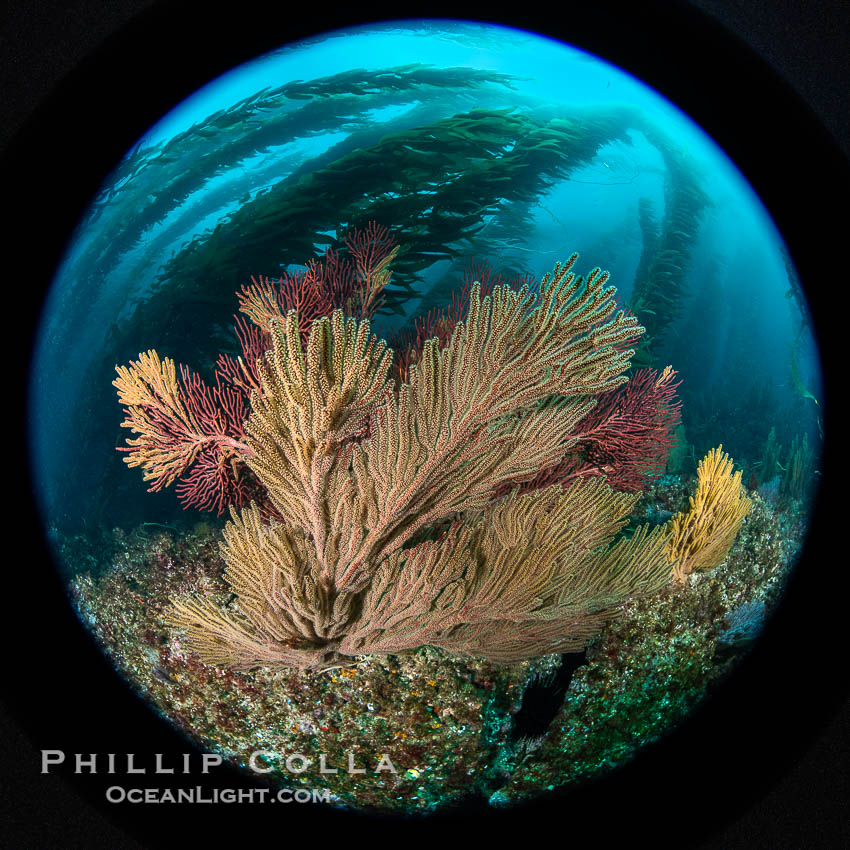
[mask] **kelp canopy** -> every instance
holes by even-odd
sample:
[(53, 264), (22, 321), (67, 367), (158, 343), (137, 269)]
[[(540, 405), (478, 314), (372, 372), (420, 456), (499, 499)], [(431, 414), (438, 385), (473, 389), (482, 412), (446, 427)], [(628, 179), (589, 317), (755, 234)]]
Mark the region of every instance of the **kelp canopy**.
[(407, 248), (395, 264), (395, 288), (387, 292), (386, 308), (400, 312), (424, 270), (440, 259), (452, 259), (461, 244), (484, 226), (486, 219), (513, 203), (537, 200), (553, 180), (566, 178), (570, 171), (591, 160), (603, 144), (625, 136), (627, 126), (621, 109), (578, 118), (539, 120), (510, 109), (490, 110), (477, 109), (426, 125), (385, 135), (375, 145), (356, 149), (309, 173), (297, 172), (268, 189), (181, 252), (163, 268), (162, 279), (177, 281), (213, 272), (221, 282), (238, 279), (246, 247), (260, 273), (273, 274), (319, 246), (335, 244), (335, 234), (349, 226), (362, 226), (369, 220), (392, 222), (393, 231)]

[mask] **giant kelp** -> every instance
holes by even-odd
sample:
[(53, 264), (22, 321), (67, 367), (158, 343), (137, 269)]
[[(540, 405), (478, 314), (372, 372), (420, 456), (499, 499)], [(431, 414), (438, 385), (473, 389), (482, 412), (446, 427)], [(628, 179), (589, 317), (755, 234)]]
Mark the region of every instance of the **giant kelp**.
[[(363, 142), (357, 135), (374, 127), (373, 112), (391, 107), (409, 106), (415, 114), (421, 109), (420, 99), (428, 100), (428, 110), (485, 101), (493, 87), (513, 88), (513, 76), (467, 68), (437, 68), (414, 64), (379, 70), (356, 69), (306, 82), (300, 80), (263, 90), (213, 114), (165, 142), (132, 150), (116, 169), (105, 188), (91, 206), (84, 225), (101, 233), (79, 259), (91, 276), (106, 275), (120, 257), (139, 245), (146, 231), (168, 219), (173, 220), (187, 200), (204, 189), (208, 182), (223, 174), (232, 173), (253, 158), (301, 140), (342, 132), (351, 135), (354, 146)], [(422, 122), (419, 115), (389, 119), (383, 128)], [(199, 211), (191, 210), (196, 221)]]
[(283, 179), (247, 203), (208, 234), (199, 236), (164, 267), (162, 279), (195, 279), (200, 273), (230, 279), (237, 273), (247, 248), (260, 272), (271, 274), (313, 252), (317, 245), (333, 244), (333, 233), (372, 219), (390, 223), (406, 249), (395, 264), (393, 287), (386, 292), (387, 308), (399, 310), (422, 272), (438, 260), (453, 258), (460, 243), (469, 239), (506, 205), (532, 202), (556, 180), (566, 178), (571, 171), (592, 159), (602, 145), (618, 138), (626, 139), (631, 113), (621, 109), (576, 110), (570, 118), (537, 119), (513, 109), (492, 110), (476, 109), (423, 126), (385, 135), (377, 144), (350, 152), (317, 170)]
[(659, 346), (670, 326), (682, 313), (683, 299), (688, 290), (688, 276), (691, 264), (691, 253), (697, 237), (701, 221), (710, 199), (700, 185), (699, 176), (682, 153), (676, 150), (664, 136), (653, 129), (643, 128), (643, 132), (662, 155), (666, 166), (665, 185), (665, 210), (662, 222), (658, 222), (647, 200), (642, 200), (639, 209), (641, 230), (645, 240), (630, 305), (647, 329), (635, 359), (640, 364), (653, 363)]

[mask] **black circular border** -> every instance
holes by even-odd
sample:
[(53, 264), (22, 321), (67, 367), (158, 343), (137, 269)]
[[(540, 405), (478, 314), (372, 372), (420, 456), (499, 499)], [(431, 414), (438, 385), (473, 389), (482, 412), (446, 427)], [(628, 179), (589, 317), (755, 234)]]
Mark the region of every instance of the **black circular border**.
[[(565, 841), (597, 836), (605, 846), (617, 836), (693, 847), (748, 811), (795, 764), (848, 697), (842, 621), (847, 597), (832, 506), (839, 456), (828, 441), (821, 497), (802, 563), (791, 583), (780, 616), (723, 691), (694, 715), (686, 726), (606, 781), (529, 811), (472, 813), (479, 836), (509, 820), (559, 826)], [(133, 142), (169, 108), (224, 71), (285, 42), (334, 28), (406, 17), (390, 4), (293, 10), (251, 0), (227, 6), (169, 1), (148, 7), (85, 58), (37, 108), (4, 152), (2, 182), (7, 208), (7, 283), (14, 306), (13, 331), (24, 332), (14, 354), (24, 360), (43, 294), (72, 230), (99, 184)], [(735, 161), (759, 193), (788, 243), (812, 305), (829, 387), (835, 396), (841, 389), (836, 289), (844, 285), (841, 251), (848, 231), (845, 199), (850, 196), (847, 162), (808, 108), (766, 64), (712, 20), (680, 3), (605, 2), (560, 7), (531, 3), (505, 11), (470, 3), (432, 4), (420, 10), (404, 7), (408, 17), (449, 17), (505, 23), (559, 38), (619, 65), (669, 98), (701, 125)], [(24, 469), (11, 466), (6, 489), (16, 495), (15, 508), (7, 511), (6, 668), (2, 691), (13, 718), (6, 741), (15, 744), (14, 758), (33, 759), (20, 728), (35, 746), (77, 752), (183, 753), (190, 748), (125, 688), (76, 621), (42, 543)], [(316, 841), (340, 828), (362, 828), (375, 839), (390, 825), (327, 810), (189, 807), (176, 811), (107, 807), (102, 800), (107, 777), (71, 777), (77, 792), (130, 833), (154, 847), (169, 843), (168, 826), (179, 819), (197, 837), (220, 834), (233, 822), (251, 823), (259, 840), (284, 830), (315, 829)], [(5, 762), (4, 774), (18, 777), (17, 812), (36, 820), (63, 816), (55, 777), (38, 777), (37, 764)], [(13, 464), (24, 461), (25, 422), (7, 447)], [(220, 787), (248, 784), (242, 776), (221, 771), (206, 784)], [(451, 818), (437, 817), (415, 827), (432, 835)], [(26, 364), (6, 366), (25, 383)], [(106, 832), (88, 832), (91, 847)]]

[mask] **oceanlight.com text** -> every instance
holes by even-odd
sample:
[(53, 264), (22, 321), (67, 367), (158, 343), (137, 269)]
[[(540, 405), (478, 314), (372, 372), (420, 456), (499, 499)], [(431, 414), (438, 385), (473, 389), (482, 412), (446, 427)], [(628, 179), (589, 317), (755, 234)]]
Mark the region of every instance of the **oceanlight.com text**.
[(281, 789), (275, 792), (265, 788), (257, 789), (233, 788), (211, 789), (198, 786), (184, 789), (124, 787), (120, 786), (110, 786), (106, 791), (106, 800), (111, 803), (150, 804), (227, 804), (234, 803), (251, 804), (280, 803), (284, 804), (297, 803), (330, 803), (330, 794), (327, 789)]

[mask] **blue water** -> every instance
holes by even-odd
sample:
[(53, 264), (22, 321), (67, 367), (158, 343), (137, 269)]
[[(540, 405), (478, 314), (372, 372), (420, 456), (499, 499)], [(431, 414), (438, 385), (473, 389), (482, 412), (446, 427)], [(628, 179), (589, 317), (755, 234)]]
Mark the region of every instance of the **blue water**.
[[(781, 237), (758, 198), (726, 155), (676, 107), (628, 74), (595, 57), (540, 36), (501, 27), (433, 21), (343, 31), (282, 49), (223, 75), (180, 104), (140, 138), (111, 178), (103, 185), (72, 238), (46, 301), (32, 367), (31, 448), (46, 525), (73, 528), (167, 518), (181, 512), (172, 494), (147, 496), (137, 470), (124, 470), (115, 448), (128, 435), (117, 426), (122, 417), (111, 386), (115, 366), (154, 346), (164, 356), (202, 356), (193, 366), (204, 372), (224, 345), (236, 303), (231, 294), (256, 273), (272, 274), (295, 260), (285, 255), (285, 237), (256, 221), (251, 238), (238, 245), (237, 216), (295, 175), (317, 171), (347, 151), (369, 148), (386, 133), (407, 131), (475, 108), (508, 109), (540, 119), (588, 114), (588, 110), (625, 107), (631, 118), (620, 139), (605, 142), (566, 177), (548, 180), (532, 203), (507, 202), (484, 219), (474, 238), (445, 244), (452, 257), (421, 270), (399, 311), (379, 318), (387, 332), (446, 298), (446, 282), (472, 258), (488, 260), (495, 268), (519, 268), (539, 279), (558, 260), (580, 251), (582, 268), (607, 267), (625, 304), (633, 293), (643, 242), (638, 215), (639, 199), (648, 200), (658, 221), (663, 221), (671, 176), (668, 160), (675, 160), (710, 199), (690, 246), (689, 285), (678, 318), (654, 353), (681, 371), (686, 414), (689, 399), (708, 400), (737, 420), (707, 439), (753, 455), (771, 423), (749, 421), (745, 401), (757, 382), (769, 388), (786, 445), (797, 432), (817, 440), (818, 405), (800, 389), (820, 398), (820, 367), (803, 302), (791, 295), (792, 281)], [(295, 81), (320, 81), (357, 69), (372, 72), (415, 64), (437, 69), (463, 68), (509, 76), (468, 87), (446, 83), (394, 93), (374, 86), (348, 96), (369, 106), (324, 127), (316, 115), (346, 96), (344, 85), (332, 94), (280, 95), (279, 88)], [(196, 247), (209, 260), (200, 280), (180, 272)], [(282, 259), (277, 269), (270, 269), (257, 244), (280, 238)], [(329, 220), (317, 233), (335, 233), (345, 222)], [(223, 236), (222, 251), (211, 249), (214, 231)], [(404, 195), (386, 201), (403, 209)], [(266, 129), (260, 149), (252, 142)], [(163, 305), (144, 313), (145, 304)]]

